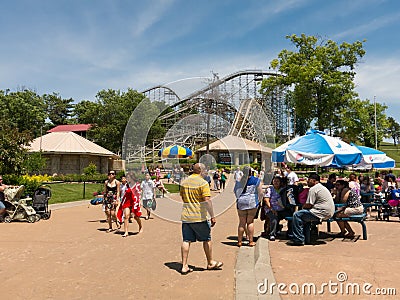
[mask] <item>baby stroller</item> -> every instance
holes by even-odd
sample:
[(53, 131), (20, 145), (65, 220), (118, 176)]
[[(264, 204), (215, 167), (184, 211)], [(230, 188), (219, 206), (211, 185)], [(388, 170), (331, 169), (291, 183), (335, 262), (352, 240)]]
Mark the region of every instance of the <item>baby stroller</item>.
[(400, 198), (400, 190), (392, 189), (391, 189), (385, 193), (385, 198), (383, 202), (382, 200), (382, 216), (383, 220), (389, 221), (389, 217), (392, 216), (398, 216), (398, 210)]
[(36, 212), (32, 206), (28, 205), (28, 201), (32, 201), (32, 198), (28, 198), (20, 199), (21, 195), (22, 195), (24, 190), (24, 186), (8, 188), (4, 191), (5, 199), (4, 203), (6, 207), (6, 215), (3, 220), (7, 223), (9, 223), (13, 220), (26, 220), (30, 223), (36, 222), (40, 220), (40, 215), (36, 214)]
[(46, 220), (50, 218), (51, 214), (51, 210), (49, 210), (48, 206), (48, 202), (51, 197), (51, 190), (49, 187), (45, 186), (40, 186), (39, 188), (35, 190), (33, 197), (33, 201), (32, 206), (41, 219)]
[(394, 189), (390, 191), (390, 194), (389, 198), (391, 198), (387, 201), (389, 206), (390, 206), (392, 211), (391, 216), (398, 217), (400, 218), (399, 210), (400, 208), (400, 189)]

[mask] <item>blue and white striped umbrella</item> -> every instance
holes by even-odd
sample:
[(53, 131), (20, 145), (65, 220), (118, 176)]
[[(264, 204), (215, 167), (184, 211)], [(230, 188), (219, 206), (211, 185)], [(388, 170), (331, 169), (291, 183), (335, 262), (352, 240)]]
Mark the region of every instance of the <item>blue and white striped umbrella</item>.
[(361, 161), (362, 155), (360, 150), (336, 138), (327, 135), (323, 132), (314, 130), (310, 130), (306, 135), (293, 139), (278, 147), (272, 151), (272, 162), (288, 162), (319, 166), (334, 166), (338, 167), (357, 164)]
[(357, 167), (362, 167), (378, 169), (390, 169), (395, 167), (395, 160), (387, 156), (386, 153), (376, 149), (364, 146), (361, 146), (353, 144), (351, 145), (355, 147), (358, 149), (362, 152), (362, 159), (360, 163), (354, 166)]

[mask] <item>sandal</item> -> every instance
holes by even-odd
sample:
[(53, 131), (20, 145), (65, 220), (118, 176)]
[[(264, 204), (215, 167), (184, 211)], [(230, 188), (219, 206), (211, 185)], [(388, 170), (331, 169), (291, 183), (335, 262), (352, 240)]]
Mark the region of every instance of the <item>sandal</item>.
[(110, 228), (106, 230), (106, 233), (109, 233), (113, 231), (113, 230), (114, 229)]
[(249, 244), (249, 247), (253, 247), (257, 245), (256, 244), (255, 242), (249, 242), (248, 246)]
[(182, 274), (180, 275), (186, 275), (194, 271), (194, 269), (190, 268), (189, 267), (186, 271), (182, 271), (182, 269), (180, 273)]
[(223, 262), (216, 261), (214, 264), (210, 265), (207, 266), (207, 270), (220, 270), (223, 265)]
[(237, 246), (240, 247), (242, 246), (242, 242), (237, 242)]
[(129, 233), (125, 233), (121, 236), (124, 237), (130, 236), (129, 235)]

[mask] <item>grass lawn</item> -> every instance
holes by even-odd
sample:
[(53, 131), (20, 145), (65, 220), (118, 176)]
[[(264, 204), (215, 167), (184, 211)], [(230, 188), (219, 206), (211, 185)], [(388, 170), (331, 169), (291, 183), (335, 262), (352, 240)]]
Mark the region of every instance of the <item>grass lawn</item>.
[[(69, 202), (83, 200), (90, 200), (94, 198), (93, 193), (103, 189), (103, 184), (89, 183), (85, 183), (85, 197), (83, 197), (83, 190), (84, 186), (83, 183), (56, 183), (52, 184), (48, 184), (52, 192), (52, 196), (49, 202), (51, 204)], [(165, 184), (165, 186), (170, 193), (179, 193), (179, 186), (176, 184)]]
[(49, 204), (69, 202), (73, 201), (84, 200), (88, 200), (93, 199), (93, 192), (95, 192), (103, 189), (103, 184), (89, 183), (85, 183), (85, 197), (83, 197), (83, 193), (84, 183), (56, 183), (52, 184), (47, 185), (51, 188), (52, 196), (49, 202)]
[(388, 143), (384, 142), (380, 144), (379, 149), (379, 150), (384, 152), (390, 157), (396, 161), (396, 168), (399, 168), (400, 166), (400, 150), (398, 145), (394, 146), (393, 143)]
[(169, 191), (167, 192), (174, 193), (179, 193), (179, 185), (177, 184), (164, 184), (164, 187)]

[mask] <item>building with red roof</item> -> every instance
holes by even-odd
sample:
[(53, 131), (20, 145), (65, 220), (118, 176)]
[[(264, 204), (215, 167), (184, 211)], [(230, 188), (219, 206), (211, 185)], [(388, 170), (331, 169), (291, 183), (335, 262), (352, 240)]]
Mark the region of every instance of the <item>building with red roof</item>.
[(81, 136), (86, 138), (86, 132), (91, 128), (91, 124), (71, 124), (69, 125), (59, 125), (47, 131), (48, 133), (59, 132), (73, 132)]

